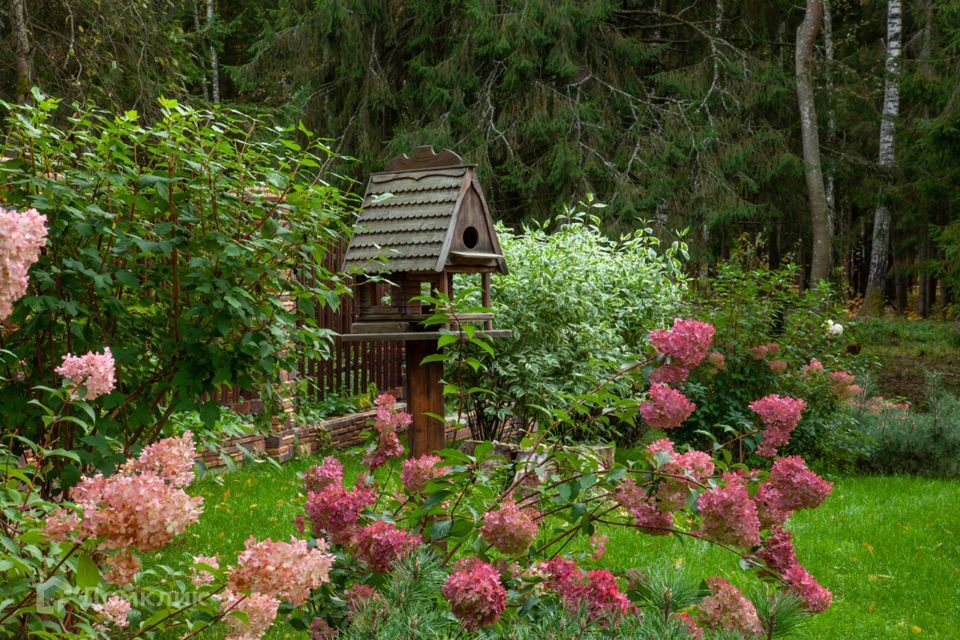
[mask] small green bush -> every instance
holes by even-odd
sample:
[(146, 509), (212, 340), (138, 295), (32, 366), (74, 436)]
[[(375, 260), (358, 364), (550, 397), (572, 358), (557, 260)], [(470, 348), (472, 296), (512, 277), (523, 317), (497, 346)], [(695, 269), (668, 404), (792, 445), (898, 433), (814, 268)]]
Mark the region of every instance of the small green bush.
[(470, 409), (476, 409), (475, 436), (482, 438), (498, 438), (507, 422), (526, 430), (534, 421), (538, 411), (533, 407), (550, 404), (557, 396), (582, 394), (595, 386), (598, 380), (612, 375), (634, 354), (644, 348), (647, 332), (674, 317), (686, 284), (681, 268), (686, 249), (681, 242), (663, 248), (650, 229), (640, 229), (631, 235), (612, 240), (601, 231), (599, 219), (583, 211), (569, 210), (556, 220), (514, 232), (501, 227), (498, 232), (510, 273), (492, 279), (493, 308), (497, 327), (514, 331), (512, 338), (495, 341), (496, 358), (471, 376), (471, 385), (491, 392), (472, 396)]
[(891, 408), (875, 414), (859, 410), (854, 417), (858, 427), (858, 431), (864, 443), (860, 463), (861, 469), (869, 473), (906, 474), (934, 477), (960, 477), (960, 397), (942, 392), (933, 383), (929, 403), (930, 410), (926, 413), (913, 413)]

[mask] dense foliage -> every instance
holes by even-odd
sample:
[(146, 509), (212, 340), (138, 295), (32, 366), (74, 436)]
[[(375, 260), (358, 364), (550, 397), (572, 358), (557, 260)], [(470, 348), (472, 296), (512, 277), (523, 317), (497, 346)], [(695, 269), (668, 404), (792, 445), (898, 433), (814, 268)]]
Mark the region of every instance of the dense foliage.
[[(509, 274), (493, 276), (491, 286), (497, 327), (512, 330), (512, 337), (495, 341), (495, 356), (482, 368), (451, 371), (458, 384), (486, 389), (489, 393), (471, 395), (467, 409), (475, 413), (473, 428), (478, 439), (499, 438), (508, 423), (522, 431), (532, 426), (540, 406), (564, 395), (582, 394), (616, 372), (645, 346), (647, 332), (671, 319), (678, 310), (685, 285), (681, 262), (685, 255), (685, 245), (677, 243), (664, 248), (647, 228), (615, 240), (607, 238), (598, 226), (598, 218), (572, 209), (549, 225), (534, 225), (518, 233), (500, 227), (500, 241), (509, 265)], [(594, 204), (587, 211), (601, 210)], [(485, 355), (474, 348), (475, 356)]]
[[(110, 349), (117, 364), (117, 389), (102, 399), (95, 433), (80, 439), (64, 429), (61, 446), (85, 448), (108, 469), (119, 459), (102, 437), (116, 437), (126, 450), (156, 439), (173, 412), (198, 409), (204, 422), (212, 426), (219, 410), (211, 396), (222, 385), (262, 391), (268, 400), (282, 370), (293, 370), (299, 356), (325, 353), (329, 331), (316, 325), (314, 310), (318, 305), (335, 304), (345, 288), (336, 275), (324, 271), (321, 258), (350, 221), (351, 209), (345, 194), (323, 182), (322, 170), (331, 153), (324, 145), (294, 143), (291, 133), (230, 112), (211, 113), (164, 100), (159, 121), (144, 124), (133, 110), (117, 117), (94, 109), (64, 106), (38, 94), (35, 107), (7, 106), (8, 144), (18, 155), (0, 164), (0, 203), (46, 214), (47, 247), (31, 272), (31, 288), (4, 326), (4, 372), (11, 380), (0, 393), (0, 406), (7, 431), (37, 439), (37, 411), (22, 401), (36, 384), (54, 385), (63, 354)], [(81, 471), (72, 466), (64, 471), (74, 482)], [(58, 109), (65, 125), (53, 124)]]

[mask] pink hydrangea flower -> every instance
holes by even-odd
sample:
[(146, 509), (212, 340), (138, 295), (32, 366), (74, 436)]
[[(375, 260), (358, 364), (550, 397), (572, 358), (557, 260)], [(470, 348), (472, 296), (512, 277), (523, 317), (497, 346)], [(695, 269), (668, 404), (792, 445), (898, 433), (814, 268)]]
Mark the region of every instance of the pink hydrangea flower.
[(766, 483), (761, 484), (754, 498), (754, 503), (757, 509), (759, 522), (762, 528), (769, 528), (775, 526), (783, 525), (790, 516), (792, 511), (785, 509), (782, 497), (777, 489), (772, 485)]
[(697, 505), (703, 523), (698, 535), (713, 541), (749, 549), (760, 545), (760, 526), (756, 507), (751, 499), (741, 477), (726, 472), (723, 476), (725, 486), (714, 488), (700, 495)]
[(696, 623), (690, 614), (685, 612), (674, 613), (672, 617), (679, 622), (684, 625), (687, 633), (692, 640), (700, 640), (704, 634), (704, 630), (699, 626)]
[(599, 560), (604, 557), (606, 550), (606, 544), (609, 538), (604, 534), (598, 531), (590, 537), (589, 541), (592, 551), (590, 557), (594, 560)]
[(152, 473), (165, 480), (175, 487), (186, 487), (194, 480), (193, 464), (196, 453), (196, 446), (191, 432), (187, 431), (179, 438), (173, 437), (164, 439), (145, 447), (137, 459), (130, 460), (120, 468), (123, 473), (129, 475), (148, 473)]
[(615, 500), (630, 512), (634, 519), (635, 524), (640, 530), (652, 535), (669, 535), (673, 526), (673, 517), (671, 513), (660, 511), (651, 496), (631, 479), (627, 477), (619, 486), (614, 496)]
[(228, 581), (229, 589), (235, 592), (255, 592), (272, 596), (298, 606), (305, 602), (311, 591), (318, 588), (329, 580), (329, 573), (333, 563), (333, 556), (327, 552), (327, 544), (321, 539), (317, 539), (315, 548), (309, 548), (307, 542), (292, 537), (289, 543), (273, 541), (269, 538), (259, 543), (251, 536), (245, 543), (245, 550), (238, 554), (237, 565), (230, 570)]
[(658, 508), (663, 511), (672, 512), (680, 510), (685, 506), (690, 494), (690, 488), (703, 484), (715, 472), (715, 466), (711, 457), (707, 453), (693, 450), (680, 454), (676, 453), (670, 440), (662, 439), (648, 445), (648, 452), (655, 457), (660, 453), (668, 454), (669, 459), (658, 467), (657, 471), (662, 475), (655, 494)]
[(379, 573), (384, 573), (391, 570), (395, 562), (404, 556), (420, 547), (423, 541), (419, 534), (414, 535), (397, 527), (394, 524), (378, 520), (358, 531), (351, 543), (358, 558), (365, 562), (372, 572)]
[(55, 369), (56, 373), (64, 378), (78, 389), (82, 387), (85, 391), (85, 400), (93, 400), (100, 396), (111, 392), (115, 385), (115, 363), (109, 347), (102, 353), (89, 352), (81, 356), (74, 356), (68, 353), (63, 358), (62, 364)]
[(832, 391), (840, 400), (847, 400), (859, 394), (863, 389), (855, 385), (855, 378), (853, 375), (843, 371), (829, 372), (828, 377), (832, 384)]
[(500, 551), (508, 555), (520, 555), (526, 552), (538, 535), (538, 526), (536, 522), (538, 515), (534, 510), (521, 510), (513, 500), (507, 499), (499, 509), (490, 511), (484, 515), (484, 523), (480, 530), (484, 538), (492, 545)]
[(593, 570), (585, 576), (572, 560), (561, 558), (555, 558), (540, 565), (540, 570), (546, 574), (546, 585), (561, 597), (568, 609), (575, 611), (584, 608), (591, 619), (604, 621), (616, 620), (633, 611), (634, 607), (627, 597), (620, 591), (613, 574), (606, 570)]
[(668, 385), (678, 385), (687, 380), (690, 372), (690, 368), (672, 363), (668, 363), (655, 368), (649, 375), (650, 382)]
[(411, 458), (404, 461), (401, 476), (401, 482), (406, 492), (411, 495), (420, 493), (431, 480), (441, 477), (449, 471), (448, 467), (439, 466), (441, 457), (430, 454), (426, 454), (416, 458)]
[(12, 312), (12, 304), (26, 293), (28, 285), (28, 270), (38, 260), (41, 249), (45, 244), (47, 234), (46, 217), (33, 209), (20, 212), (0, 208), (0, 321), (6, 320)]
[(807, 468), (802, 457), (798, 456), (787, 456), (774, 461), (767, 483), (779, 493), (781, 509), (788, 511), (817, 508), (829, 496), (832, 490), (832, 483), (822, 479)]
[(791, 532), (779, 526), (773, 526), (761, 549), (755, 554), (769, 568), (775, 572), (783, 575), (793, 566), (797, 564), (797, 560), (794, 549)]
[(832, 593), (816, 581), (805, 568), (796, 563), (785, 572), (784, 576), (790, 584), (790, 588), (798, 597), (804, 601), (808, 609), (814, 613), (820, 613), (827, 610), (832, 602)]
[(671, 329), (667, 330), (655, 330), (649, 333), (649, 340), (659, 353), (670, 358), (671, 363), (689, 368), (693, 368), (699, 365), (709, 351), (715, 330), (712, 325), (694, 320), (686, 319), (676, 319)]
[(316, 617), (311, 621), (310, 628), (310, 640), (333, 640), (338, 637), (338, 631), (329, 625), (326, 620), (321, 617)]
[(117, 628), (124, 628), (128, 626), (128, 615), (132, 608), (130, 602), (119, 595), (115, 594), (109, 597), (104, 603), (96, 603), (92, 605), (92, 609), (102, 616)]
[(689, 401), (682, 393), (663, 384), (655, 383), (649, 388), (650, 400), (642, 404), (640, 408), (641, 415), (648, 425), (656, 429), (670, 429), (679, 427), (695, 410), (695, 404)]
[(64, 508), (57, 508), (46, 518), (43, 528), (43, 533), (47, 539), (52, 542), (63, 542), (70, 539), (79, 532), (81, 520), (78, 514), (71, 510)]
[(119, 549), (133, 547), (144, 552), (156, 550), (168, 543), (198, 519), (202, 511), (202, 497), (192, 497), (153, 473), (144, 473), (136, 476), (115, 475), (108, 478), (98, 475), (92, 478), (83, 478), (71, 491), (71, 496), (84, 511), (82, 527), (88, 534), (103, 538), (103, 547)]
[(812, 358), (807, 365), (805, 365), (801, 368), (801, 372), (806, 375), (810, 376), (824, 371), (824, 367), (822, 363), (816, 358)]
[(327, 485), (321, 492), (309, 494), (305, 507), (316, 535), (326, 533), (334, 543), (343, 544), (349, 541), (362, 511), (376, 503), (377, 495), (373, 488), (365, 485), (359, 485), (349, 492), (340, 485)]
[(775, 342), (764, 344), (751, 347), (750, 350), (755, 360), (762, 360), (770, 356), (776, 355), (780, 348), (779, 344)]
[(199, 567), (198, 565), (205, 565), (214, 569), (219, 569), (219, 560), (217, 556), (200, 556), (192, 556), (194, 566), (191, 569), (191, 580), (194, 585), (200, 586), (212, 583), (214, 580), (214, 575), (209, 571), (204, 568)]
[(141, 570), (141, 564), (139, 558), (133, 554), (127, 549), (122, 549), (105, 561), (106, 570), (103, 573), (104, 580), (119, 586), (124, 586), (132, 583), (136, 575)]
[(758, 637), (762, 635), (762, 628), (754, 606), (737, 588), (722, 578), (715, 577), (705, 580), (712, 594), (707, 596), (698, 604), (695, 615), (696, 620), (706, 628), (736, 631), (748, 637)]
[(716, 351), (712, 351), (707, 355), (707, 359), (710, 365), (717, 371), (722, 371), (726, 369), (726, 359), (723, 353)]
[(765, 397), (750, 403), (749, 407), (758, 416), (765, 426), (762, 441), (756, 452), (760, 456), (771, 458), (777, 454), (777, 448), (786, 445), (801, 418), (802, 411), (806, 408), (807, 404), (805, 400), (771, 394)]
[(784, 373), (788, 369), (789, 365), (787, 361), (783, 359), (775, 359), (767, 361), (766, 365), (773, 373), (780, 374)]
[(384, 393), (377, 397), (374, 427), (378, 433), (377, 441), (372, 450), (368, 451), (362, 462), (373, 471), (390, 459), (402, 457), (404, 449), (397, 436), (397, 431), (412, 424), (412, 416), (408, 413), (396, 409), (396, 400), (392, 395)]
[[(276, 618), (280, 602), (275, 598), (267, 594), (253, 593), (247, 595), (226, 591), (221, 601), (221, 611), (227, 614), (225, 620), (230, 632), (224, 640), (259, 640), (273, 624)], [(244, 614), (243, 618), (230, 614), (233, 610)]]
[(316, 465), (307, 470), (304, 475), (304, 488), (307, 493), (316, 493), (321, 491), (329, 485), (342, 485), (344, 474), (343, 464), (334, 456), (326, 456), (320, 465)]
[(500, 575), (491, 565), (476, 558), (467, 558), (457, 562), (442, 589), (443, 594), (450, 604), (453, 612), (467, 630), (475, 630), (497, 622), (506, 607), (506, 591), (500, 582)]

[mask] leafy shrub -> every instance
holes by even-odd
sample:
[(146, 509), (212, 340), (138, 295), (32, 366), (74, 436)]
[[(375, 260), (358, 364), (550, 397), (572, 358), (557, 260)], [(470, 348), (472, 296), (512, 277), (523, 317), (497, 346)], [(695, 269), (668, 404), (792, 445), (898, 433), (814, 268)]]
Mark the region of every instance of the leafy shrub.
[[(720, 265), (716, 274), (690, 295), (691, 314), (715, 326), (714, 351), (722, 355), (715, 366), (705, 366), (695, 371), (683, 389), (698, 408), (679, 434), (679, 440), (702, 446), (710, 439), (719, 442), (737, 441), (741, 434), (752, 432), (756, 417), (747, 409), (750, 403), (772, 393), (805, 399), (807, 407), (789, 445), (788, 452), (802, 454), (812, 460), (836, 463), (837, 444), (851, 437), (838, 417), (845, 399), (835, 393), (829, 372), (850, 370), (856, 363), (846, 349), (850, 343), (848, 332), (831, 328), (829, 324), (846, 316), (825, 285), (803, 291), (798, 285), (798, 268), (792, 264), (776, 270), (757, 266), (748, 268), (749, 257), (742, 257)], [(803, 371), (814, 360), (824, 369)]]
[(909, 474), (936, 477), (960, 477), (960, 397), (943, 392), (933, 380), (928, 400), (929, 410), (924, 413), (913, 413), (897, 407), (888, 407), (878, 411), (859, 410), (852, 416), (862, 442), (860, 468), (871, 473), (886, 473)]
[(678, 242), (663, 249), (650, 229), (638, 229), (634, 234), (613, 240), (600, 229), (599, 219), (583, 211), (572, 210), (553, 221), (514, 232), (502, 227), (497, 231), (510, 273), (492, 278), (491, 289), (497, 328), (513, 330), (513, 337), (496, 341), (496, 357), (472, 377), (467, 374), (468, 385), (483, 388), (490, 392), (472, 397), (470, 409), (475, 409), (475, 435), (481, 438), (498, 437), (507, 422), (523, 430), (531, 426), (537, 415), (536, 407), (563, 395), (583, 393), (611, 375), (645, 346), (646, 332), (672, 318), (679, 307), (685, 281), (680, 266), (686, 247)]
[[(21, 401), (36, 384), (54, 384), (56, 367), (64, 353), (111, 349), (118, 365), (117, 390), (103, 399), (95, 436), (117, 436), (128, 451), (158, 437), (171, 414), (196, 409), (207, 426), (215, 423), (220, 410), (215, 402), (200, 403), (198, 399), (224, 385), (267, 392), (266, 406), (276, 406), (268, 392), (281, 369), (293, 370), (297, 357), (326, 353), (328, 333), (316, 325), (316, 304), (335, 304), (344, 287), (335, 275), (325, 271), (319, 258), (348, 225), (353, 203), (339, 190), (321, 181), (321, 170), (332, 151), (315, 141), (303, 146), (292, 138), (309, 132), (276, 129), (228, 110), (208, 112), (163, 100), (160, 120), (144, 124), (134, 111), (116, 115), (76, 105), (62, 110), (56, 100), (39, 96), (35, 106), (2, 105), (6, 111), (4, 148), (17, 150), (18, 156), (0, 164), (0, 204), (21, 209), (34, 208), (47, 217), (48, 247), (32, 270), (30, 293), (15, 308), (4, 333), (4, 367), (13, 381), (0, 391), (0, 407), (8, 428), (36, 437), (37, 410)], [(68, 448), (84, 446), (67, 432), (62, 445)], [(290, 277), (297, 269), (309, 268), (310, 278)], [(293, 309), (283, 303), (281, 293), (294, 301)]]

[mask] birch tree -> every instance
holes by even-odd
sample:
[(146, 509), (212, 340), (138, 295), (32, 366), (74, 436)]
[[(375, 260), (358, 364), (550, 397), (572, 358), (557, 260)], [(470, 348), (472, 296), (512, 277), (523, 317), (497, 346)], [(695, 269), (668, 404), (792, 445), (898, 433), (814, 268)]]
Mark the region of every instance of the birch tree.
[(814, 284), (829, 277), (832, 266), (832, 236), (830, 228), (830, 213), (824, 183), (813, 81), (813, 58), (814, 48), (822, 20), (824, 7), (822, 0), (807, 0), (804, 18), (797, 31), (795, 60), (797, 93), (800, 118), (805, 180), (807, 189), (813, 240), (810, 281)]
[(215, 0), (207, 0), (206, 4), (207, 30), (207, 34), (209, 45), (209, 53), (211, 72), (211, 89), (212, 101), (215, 105), (220, 103), (219, 70), (218, 54), (216, 47), (216, 40), (213, 35), (215, 20)]
[[(899, 87), (902, 34), (902, 13), (901, 0), (887, 0), (887, 35), (884, 92), (879, 143), (879, 166), (885, 181), (895, 162), (895, 132), (900, 100)], [(887, 263), (889, 258), (892, 215), (882, 191), (875, 212), (867, 287), (861, 314), (866, 315), (875, 315), (882, 312)]]

